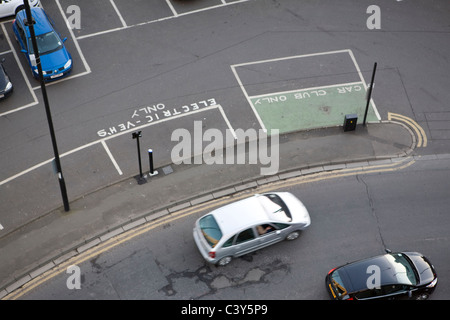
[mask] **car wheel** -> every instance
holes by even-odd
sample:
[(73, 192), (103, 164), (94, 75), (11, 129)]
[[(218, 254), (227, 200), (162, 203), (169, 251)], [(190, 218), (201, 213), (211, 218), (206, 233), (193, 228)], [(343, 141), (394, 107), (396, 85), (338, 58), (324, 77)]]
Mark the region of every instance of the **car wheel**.
[(231, 255), (226, 257), (222, 258), (217, 262), (217, 265), (222, 266), (224, 266), (230, 263), (232, 259)]
[(294, 231), (292, 232), (286, 236), (286, 240), (287, 240), (291, 241), (296, 239), (300, 236), (300, 232), (298, 231)]
[(430, 296), (426, 293), (421, 293), (423, 294), (419, 294), (416, 298), (416, 300), (427, 300), (429, 297)]

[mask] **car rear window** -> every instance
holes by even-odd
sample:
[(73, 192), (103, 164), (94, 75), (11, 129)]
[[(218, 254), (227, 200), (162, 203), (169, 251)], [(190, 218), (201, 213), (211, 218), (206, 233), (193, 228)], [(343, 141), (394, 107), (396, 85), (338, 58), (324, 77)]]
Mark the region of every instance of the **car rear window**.
[(271, 201), (265, 201), (265, 207), (270, 210), (269, 211), (272, 216), (276, 219), (279, 219), (287, 221), (291, 221), (292, 217), (290, 212), (288, 208), (284, 202), (278, 195), (274, 194), (264, 194), (264, 198), (262, 199), (267, 199)]
[(334, 289), (333, 291), (337, 294), (338, 298), (339, 297), (347, 295), (347, 288), (346, 288), (339, 272), (339, 270), (335, 270), (331, 275), (331, 282)]
[(215, 246), (219, 241), (222, 237), (222, 233), (218, 225), (216, 220), (213, 215), (207, 215), (205, 216), (199, 220), (199, 226), (201, 230), (204, 237), (210, 246), (214, 248)]

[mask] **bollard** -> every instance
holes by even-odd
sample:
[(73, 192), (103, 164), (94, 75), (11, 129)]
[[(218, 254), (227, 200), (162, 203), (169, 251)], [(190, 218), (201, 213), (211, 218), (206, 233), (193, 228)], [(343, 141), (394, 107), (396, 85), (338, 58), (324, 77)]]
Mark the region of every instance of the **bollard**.
[(148, 153), (149, 159), (150, 168), (149, 175), (152, 176), (157, 175), (158, 173), (158, 171), (154, 170), (153, 161), (153, 151), (152, 149), (148, 149)]

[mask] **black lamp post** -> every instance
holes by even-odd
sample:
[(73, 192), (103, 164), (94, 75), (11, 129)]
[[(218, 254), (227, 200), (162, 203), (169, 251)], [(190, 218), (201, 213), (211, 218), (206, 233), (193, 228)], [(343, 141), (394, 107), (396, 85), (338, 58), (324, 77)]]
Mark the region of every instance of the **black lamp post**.
[(26, 24), (29, 28), (37, 67), (39, 76), (44, 103), (50, 132), (55, 159), (55, 164), (61, 191), (64, 207), (66, 212), (70, 210), (66, 187), (62, 171), (58, 150), (52, 119), (45, 85), (39, 53), (34, 30), (34, 26), (35, 22), (32, 17), (30, 6), (28, 1), (24, 0), (24, 5), (26, 13), (27, 19)]

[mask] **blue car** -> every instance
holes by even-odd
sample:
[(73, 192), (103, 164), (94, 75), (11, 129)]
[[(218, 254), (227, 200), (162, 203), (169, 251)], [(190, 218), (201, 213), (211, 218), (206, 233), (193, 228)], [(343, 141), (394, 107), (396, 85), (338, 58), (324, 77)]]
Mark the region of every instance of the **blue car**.
[[(42, 8), (38, 7), (36, 8), (31, 8), (32, 17), (35, 22), (34, 28), (44, 79), (46, 81), (56, 80), (69, 74), (72, 69), (73, 65), (72, 59), (64, 44), (67, 38), (61, 39), (59, 34), (55, 29), (52, 21)], [(21, 9), (17, 14), (13, 24), (13, 29), (16, 39), (21, 46), (21, 50), (25, 55), (32, 70), (32, 75), (39, 80), (39, 76), (29, 28), (26, 24), (26, 11)]]

